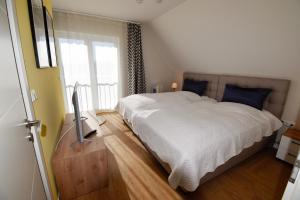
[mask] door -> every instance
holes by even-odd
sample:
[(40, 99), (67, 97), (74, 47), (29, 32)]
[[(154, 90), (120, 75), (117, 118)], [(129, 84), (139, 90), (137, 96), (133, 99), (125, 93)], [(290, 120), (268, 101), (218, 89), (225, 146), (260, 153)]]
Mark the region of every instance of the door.
[(29, 141), (30, 137), (28, 137), (31, 130), (24, 125), (25, 120), (27, 117), (25, 106), (18, 74), (15, 56), (10, 31), (7, 8), (5, 0), (0, 0), (0, 73), (0, 154), (0, 200), (37, 199), (46, 199), (45, 193), (37, 161), (33, 143)]

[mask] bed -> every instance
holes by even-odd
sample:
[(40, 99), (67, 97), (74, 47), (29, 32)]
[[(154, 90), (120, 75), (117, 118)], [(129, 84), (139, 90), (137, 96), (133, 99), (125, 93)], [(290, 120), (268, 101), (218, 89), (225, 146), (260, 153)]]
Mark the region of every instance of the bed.
[[(195, 191), (199, 185), (216, 176), (265, 147), (273, 132), (280, 128), (281, 124), (280, 120), (283, 110), (290, 83), (289, 80), (237, 76), (219, 75), (210, 75), (194, 73), (185, 73), (183, 79), (205, 80), (208, 81), (208, 85), (205, 97), (194, 98), (193, 101), (180, 101), (167, 104), (168, 100), (161, 103), (159, 99), (165, 98), (154, 97), (159, 100), (151, 104), (146, 104), (142, 103), (136, 108), (132, 108), (129, 124), (135, 133), (163, 166), (170, 174), (168, 180), (170, 185), (174, 188), (180, 187), (187, 191)], [(235, 84), (245, 87), (269, 87), (273, 90), (265, 103), (263, 112), (245, 105), (225, 102), (219, 102), (223, 96), (225, 85), (229, 83)], [(128, 117), (123, 114), (124, 120), (128, 123)], [(125, 102), (124, 110), (128, 109)], [(176, 96), (182, 96), (179, 92)], [(172, 96), (176, 94), (168, 94)]]
[(137, 113), (144, 110), (155, 109), (178, 106), (179, 105), (191, 104), (191, 103), (205, 100), (209, 99), (205, 96), (200, 96), (194, 93), (186, 91), (179, 91), (175, 92), (155, 93), (149, 93), (133, 95), (120, 99), (118, 106), (118, 110), (119, 112), (127, 123), (131, 124), (133, 116)]

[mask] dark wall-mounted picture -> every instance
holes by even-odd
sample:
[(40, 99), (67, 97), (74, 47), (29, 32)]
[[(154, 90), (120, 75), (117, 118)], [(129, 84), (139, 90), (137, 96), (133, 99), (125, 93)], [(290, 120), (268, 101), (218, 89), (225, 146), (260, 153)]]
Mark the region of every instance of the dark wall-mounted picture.
[(57, 66), (56, 52), (55, 43), (54, 30), (53, 25), (53, 21), (51, 16), (45, 6), (44, 8), (44, 13), (46, 29), (47, 43), (49, 51), (48, 51), (50, 62), (50, 66), (55, 67)]
[(31, 28), (33, 43), (36, 61), (37, 66), (40, 68), (45, 68), (51, 66), (51, 65), (48, 53), (48, 48), (46, 31), (43, 6), (42, 0), (28, 0), (29, 17), (30, 17)]

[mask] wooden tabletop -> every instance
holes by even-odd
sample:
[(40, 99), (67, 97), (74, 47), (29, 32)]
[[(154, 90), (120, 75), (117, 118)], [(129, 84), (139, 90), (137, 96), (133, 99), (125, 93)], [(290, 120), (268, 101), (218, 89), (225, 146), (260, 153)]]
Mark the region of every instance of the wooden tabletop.
[(300, 131), (295, 129), (291, 129), (293, 128), (289, 129), (288, 129), (284, 135), (293, 139), (296, 140), (300, 141)]

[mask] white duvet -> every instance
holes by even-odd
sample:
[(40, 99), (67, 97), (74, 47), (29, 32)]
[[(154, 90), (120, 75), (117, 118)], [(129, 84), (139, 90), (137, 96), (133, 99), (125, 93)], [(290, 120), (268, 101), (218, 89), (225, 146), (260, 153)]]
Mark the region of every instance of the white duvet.
[(160, 108), (169, 107), (175, 107), (184, 105), (203, 100), (207, 100), (209, 98), (207, 97), (202, 97), (194, 93), (186, 91), (177, 91), (177, 92), (155, 93), (149, 93), (132, 95), (124, 98), (120, 99), (118, 106), (118, 110), (124, 119), (131, 123), (132, 121), (133, 116), (138, 112), (143, 110), (147, 110), (156, 108), (156, 109)]
[(170, 185), (174, 188), (180, 186), (184, 188), (188, 191), (194, 191), (199, 185), (199, 181), (206, 173), (211, 172), (231, 158), (239, 154), (243, 149), (251, 146), (256, 142), (261, 141), (264, 136), (268, 136), (281, 127), (281, 122), (277, 118), (267, 111), (260, 111), (251, 107), (242, 104), (210, 101), (200, 101), (182, 106), (176, 106), (165, 108), (141, 110), (134, 115), (132, 119), (133, 130), (138, 134), (142, 141), (146, 143), (159, 157), (163, 161), (169, 164), (172, 170), (168, 179)]

